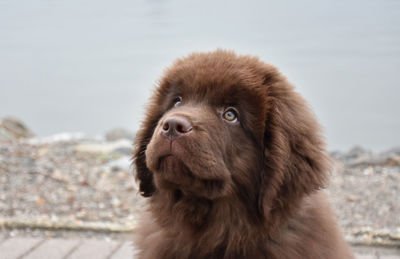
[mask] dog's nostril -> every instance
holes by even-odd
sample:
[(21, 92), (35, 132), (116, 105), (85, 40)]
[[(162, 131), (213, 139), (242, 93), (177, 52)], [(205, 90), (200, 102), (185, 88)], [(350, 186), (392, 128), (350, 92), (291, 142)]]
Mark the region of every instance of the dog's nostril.
[(169, 126), (168, 122), (167, 122), (163, 124), (163, 130), (168, 131), (169, 127)]
[(185, 133), (186, 132), (182, 125), (178, 124), (176, 129), (178, 129), (176, 130), (180, 133)]
[(176, 138), (188, 133), (192, 130), (192, 126), (190, 122), (185, 118), (180, 116), (171, 116), (165, 120), (162, 126), (162, 134), (167, 137), (171, 139)]

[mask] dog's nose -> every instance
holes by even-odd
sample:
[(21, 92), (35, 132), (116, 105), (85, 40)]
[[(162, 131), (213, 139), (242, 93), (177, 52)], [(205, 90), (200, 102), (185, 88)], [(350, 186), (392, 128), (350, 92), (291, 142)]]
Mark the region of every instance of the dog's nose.
[(192, 129), (192, 125), (191, 124), (186, 118), (179, 116), (172, 116), (167, 118), (164, 122), (162, 126), (162, 135), (172, 140), (182, 136), (189, 133)]

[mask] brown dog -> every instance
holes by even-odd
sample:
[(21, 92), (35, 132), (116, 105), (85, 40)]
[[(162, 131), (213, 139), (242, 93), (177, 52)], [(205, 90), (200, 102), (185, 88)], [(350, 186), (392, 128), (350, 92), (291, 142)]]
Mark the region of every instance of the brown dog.
[(208, 53), (198, 53), (177, 61), (166, 73), (150, 102), (144, 122), (137, 135), (134, 161), (141, 194), (149, 199), (149, 209), (140, 220), (136, 244), (139, 258), (293, 258), (316, 258), (344, 259), (353, 257), (336, 224), (334, 216), (320, 190), (323, 186), (329, 170), (329, 160), (325, 152), (318, 125), (303, 99), (275, 68), (249, 56), (236, 56), (233, 52), (219, 51)]

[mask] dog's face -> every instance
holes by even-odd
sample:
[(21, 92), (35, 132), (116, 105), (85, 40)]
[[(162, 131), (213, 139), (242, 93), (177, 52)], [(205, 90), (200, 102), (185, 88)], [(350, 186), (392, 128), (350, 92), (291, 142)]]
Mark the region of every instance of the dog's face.
[(207, 64), (200, 72), (197, 66), (190, 68), (185, 68), (185, 72), (173, 72), (164, 79), (163, 88), (163, 97), (159, 103), (162, 115), (157, 124), (146, 150), (146, 165), (154, 174), (155, 185), (160, 188), (170, 188), (187, 195), (192, 195), (212, 199), (229, 193), (233, 189), (232, 178), (240, 178), (250, 177), (250, 173), (261, 167), (262, 149), (258, 140), (262, 138), (264, 117), (265, 111), (258, 92), (250, 87), (244, 78), (234, 78), (229, 73), (231, 68), (228, 64), (218, 67), (219, 73), (212, 79), (206, 76), (215, 73), (216, 67)]
[(145, 120), (137, 136), (134, 157), (141, 193), (145, 196), (150, 196), (158, 190), (172, 190), (177, 199), (182, 195), (199, 197), (212, 200), (241, 193), (245, 196), (261, 197), (266, 196), (281, 196), (279, 203), (289, 195), (297, 195), (308, 192), (319, 187), (323, 179), (323, 173), (318, 172), (325, 169), (326, 160), (323, 154), (323, 143), (319, 138), (317, 125), (308, 111), (302, 98), (297, 95), (275, 68), (252, 57), (239, 57), (232, 53), (223, 51), (217, 51), (212, 53), (195, 54), (177, 61), (166, 73), (150, 102)]

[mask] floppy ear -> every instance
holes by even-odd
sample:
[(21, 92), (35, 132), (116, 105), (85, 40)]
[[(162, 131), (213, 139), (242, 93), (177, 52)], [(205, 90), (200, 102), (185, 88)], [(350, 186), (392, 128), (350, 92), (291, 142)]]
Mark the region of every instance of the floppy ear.
[(133, 163), (135, 167), (135, 178), (139, 185), (139, 190), (142, 196), (149, 197), (156, 191), (156, 187), (153, 180), (153, 174), (148, 168), (146, 164), (146, 149), (151, 139), (158, 122), (164, 112), (161, 111), (165, 108), (161, 104), (162, 97), (165, 96), (166, 87), (160, 86), (155, 91), (150, 101), (150, 104), (147, 108), (146, 115), (144, 120), (141, 125), (141, 127), (137, 133), (135, 138), (134, 145), (135, 147), (133, 153)]
[(154, 193), (156, 189), (153, 180), (153, 176), (151, 171), (147, 168), (146, 163), (146, 157), (145, 153), (147, 146), (151, 139), (153, 133), (154, 127), (151, 126), (157, 122), (152, 120), (148, 118), (142, 124), (141, 128), (136, 135), (135, 140), (135, 144), (134, 142), (135, 148), (133, 154), (133, 161), (135, 168), (135, 177), (139, 184), (139, 190), (141, 195), (145, 197), (149, 197)]
[(267, 115), (264, 136), (264, 163), (265, 169), (262, 176), (262, 184), (260, 196), (260, 206), (265, 217), (271, 224), (287, 219), (293, 210), (304, 196), (323, 187), (329, 168), (329, 159), (325, 150), (325, 144), (321, 135), (319, 126), (304, 100), (282, 76), (281, 79), (267, 85), (267, 98), (266, 102), (267, 110)]

